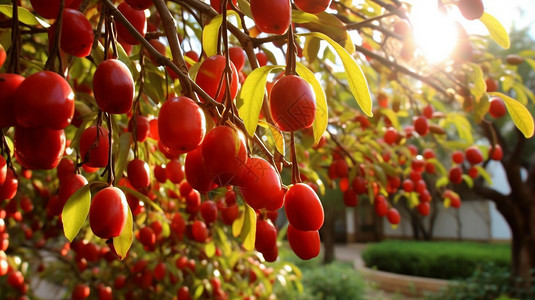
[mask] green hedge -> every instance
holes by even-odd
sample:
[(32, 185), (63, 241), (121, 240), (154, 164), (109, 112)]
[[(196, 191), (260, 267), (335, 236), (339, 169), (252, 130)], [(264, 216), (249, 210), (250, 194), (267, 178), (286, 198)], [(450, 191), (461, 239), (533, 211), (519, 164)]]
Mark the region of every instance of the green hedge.
[(490, 244), (466, 242), (425, 242), (403, 241), (386, 241), (379, 243), (370, 245), (363, 251), (362, 255), (367, 267), (389, 272), (401, 274), (435, 278), (444, 279), (461, 279), (470, 277), (473, 273), (477, 266), (483, 263), (492, 262), (499, 267), (510, 267), (510, 244)]

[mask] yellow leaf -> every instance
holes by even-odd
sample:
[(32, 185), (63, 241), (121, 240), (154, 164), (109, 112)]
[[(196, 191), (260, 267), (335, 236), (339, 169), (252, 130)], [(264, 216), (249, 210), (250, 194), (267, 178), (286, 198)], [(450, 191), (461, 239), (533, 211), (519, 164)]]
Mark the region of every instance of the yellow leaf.
[(244, 215), (245, 215), (243, 227), (240, 236), (243, 242), (243, 246), (246, 250), (250, 251), (254, 250), (255, 246), (256, 230), (256, 212), (249, 205), (245, 204), (245, 211)]
[(297, 34), (300, 36), (313, 36), (325, 40), (332, 46), (339, 56), (344, 67), (350, 89), (358, 104), (365, 114), (371, 117), (373, 115), (372, 110), (372, 101), (366, 78), (362, 70), (353, 57), (348, 53), (346, 49), (324, 34), (316, 32), (307, 33)]
[(480, 18), (479, 20), (485, 25), (488, 30), (490, 35), (494, 41), (504, 49), (508, 49), (510, 46), (510, 42), (509, 37), (507, 32), (503, 26), (496, 18), (489, 14), (485, 12)]
[(127, 220), (123, 230), (119, 236), (113, 238), (113, 245), (117, 254), (122, 261), (125, 258), (132, 244), (133, 240), (133, 217), (129, 207), (128, 206)]
[(242, 231), (245, 220), (245, 213), (241, 212), (239, 217), (233, 222), (232, 227), (232, 233), (234, 237), (239, 237)]
[(274, 140), (277, 151), (284, 156), (285, 154), (285, 141), (282, 132), (272, 125), (268, 123), (267, 123)]
[(533, 136), (535, 126), (533, 117), (527, 108), (519, 102), (512, 98), (502, 93), (498, 92), (493, 92), (488, 95), (499, 97), (503, 100), (512, 119), (517, 128), (523, 133), (526, 138), (529, 138)]
[[(217, 54), (217, 47), (219, 35), (219, 30), (221, 25), (223, 21), (223, 15), (221, 14), (212, 19), (203, 29), (202, 39), (203, 49), (207, 55), (209, 57)], [(241, 26), (241, 20), (236, 12), (229, 10), (227, 16), (234, 15), (238, 21), (240, 28)]]
[(314, 138), (314, 144), (317, 145), (326, 129), (328, 125), (328, 109), (327, 102), (324, 90), (312, 71), (300, 63), (297, 63), (296, 68), (297, 73), (306, 81), (311, 85), (314, 91), (316, 100), (316, 110), (314, 122), (312, 126), (313, 130)]
[(239, 97), (241, 98), (242, 105), (238, 109), (240, 117), (243, 119), (245, 126), (249, 135), (253, 136), (255, 133), (259, 118), (259, 114), (261, 110), (265, 93), (265, 89), (267, 78), (270, 72), (276, 69), (283, 69), (285, 66), (279, 66), (266, 66), (253, 70), (246, 79), (241, 89)]

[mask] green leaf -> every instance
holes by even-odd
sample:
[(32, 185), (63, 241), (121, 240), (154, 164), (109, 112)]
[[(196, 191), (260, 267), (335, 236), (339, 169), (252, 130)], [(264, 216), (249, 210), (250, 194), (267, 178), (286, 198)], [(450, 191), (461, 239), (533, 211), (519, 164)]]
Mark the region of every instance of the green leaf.
[(485, 25), (488, 30), (490, 35), (494, 41), (503, 48), (507, 50), (510, 46), (509, 36), (507, 32), (503, 26), (496, 18), (489, 14), (485, 12), (480, 18), (479, 20)]
[[(44, 28), (48, 28), (50, 26), (48, 24), (44, 22), (40, 22), (31, 12), (24, 8), (19, 6), (18, 9), (18, 17), (19, 21), (27, 25), (31, 25), (31, 26), (40, 24), (44, 23), (45, 24)], [(0, 5), (0, 13), (2, 13), (7, 16), (7, 17), (12, 18), (13, 6), (11, 5)]]
[(126, 223), (120, 235), (113, 238), (113, 245), (118, 256), (120, 260), (123, 260), (126, 256), (132, 244), (134, 235), (133, 230), (133, 219), (132, 212), (128, 206), (127, 218)]
[(297, 62), (296, 66), (296, 70), (299, 75), (300, 76), (311, 85), (314, 91), (316, 99), (316, 112), (314, 121), (312, 126), (314, 135), (314, 144), (317, 145), (326, 129), (328, 125), (328, 108), (325, 93), (320, 83), (316, 78), (313, 72), (308, 69), (307, 67), (298, 62)]
[(115, 179), (117, 183), (123, 177), (123, 173), (127, 165), (127, 161), (129, 153), (132, 140), (132, 133), (127, 132), (120, 135), (119, 141), (119, 154), (116, 160), (115, 168), (115, 172), (116, 176)]
[(86, 219), (89, 213), (90, 205), (91, 201), (90, 184), (87, 184), (79, 189), (69, 197), (63, 209), (62, 214), (62, 220), (64, 229), (64, 233), (67, 238), (71, 243), (80, 230)]
[(502, 99), (506, 105), (508, 112), (517, 128), (523, 133), (526, 138), (532, 137), (534, 133), (534, 128), (535, 126), (533, 118), (531, 114), (527, 108), (519, 102), (512, 98), (502, 93), (498, 92), (491, 92), (490, 95), (498, 97)]
[(247, 16), (252, 19), (253, 18), (252, 15), (250, 8), (250, 3), (244, 0), (238, 0), (238, 5), (242, 13), (246, 15)]
[(373, 115), (372, 110), (372, 101), (366, 78), (362, 70), (353, 57), (347, 52), (345, 48), (340, 45), (324, 34), (316, 32), (309, 33), (297, 34), (300, 36), (313, 36), (325, 40), (332, 46), (339, 56), (344, 67), (350, 89), (358, 104), (365, 114), (371, 117)]
[(256, 228), (256, 212), (249, 205), (245, 204), (244, 222), (242, 230), (239, 238), (243, 241), (243, 247), (248, 251), (253, 251), (255, 246)]
[(254, 70), (249, 74), (242, 87), (239, 96), (243, 104), (239, 108), (239, 116), (243, 119), (246, 129), (250, 136), (254, 136), (257, 127), (259, 116), (262, 106), (264, 97), (267, 78), (270, 72), (276, 69), (283, 69), (285, 66), (280, 66), (265, 66)]

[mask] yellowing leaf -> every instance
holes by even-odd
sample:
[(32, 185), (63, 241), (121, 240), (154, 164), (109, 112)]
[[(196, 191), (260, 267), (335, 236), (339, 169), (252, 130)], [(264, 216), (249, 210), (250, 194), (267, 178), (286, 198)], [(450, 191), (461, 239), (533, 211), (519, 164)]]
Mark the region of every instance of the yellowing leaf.
[(254, 250), (255, 245), (256, 229), (256, 212), (249, 205), (245, 204), (244, 222), (242, 230), (240, 236), (243, 242), (243, 246), (246, 250), (250, 251)]
[(90, 205), (91, 201), (90, 184), (87, 184), (79, 189), (69, 197), (63, 209), (62, 214), (62, 218), (64, 233), (67, 239), (72, 242), (80, 230), (86, 219), (89, 212)]
[(119, 141), (119, 154), (116, 160), (115, 167), (115, 172), (116, 176), (115, 179), (117, 183), (122, 177), (127, 164), (128, 156), (132, 139), (132, 133), (127, 132), (120, 135)]
[(496, 18), (489, 14), (485, 12), (480, 18), (479, 20), (485, 25), (488, 30), (490, 35), (494, 41), (504, 49), (508, 49), (510, 46), (510, 42), (509, 37), (507, 32), (503, 26)]
[(399, 129), (400, 127), (399, 120), (397, 115), (393, 110), (385, 108), (380, 109), (380, 113), (387, 117), (390, 121), (391, 122), (393, 127)]
[[(223, 21), (223, 15), (221, 14), (212, 19), (203, 29), (202, 39), (203, 49), (207, 55), (209, 57), (217, 54), (217, 47), (219, 35), (219, 29)], [(228, 10), (227, 18), (231, 15), (235, 15), (241, 28), (241, 20), (236, 12)]]
[(469, 65), (471, 69), (471, 72), (468, 72), (469, 76), (468, 80), (472, 83), (474, 83), (470, 85), (470, 91), (474, 96), (477, 101), (481, 98), (486, 91), (486, 85), (482, 70), (481, 69), (478, 65), (470, 63)]
[[(46, 25), (48, 25), (44, 27), (49, 27), (49, 25), (43, 22), (39, 22), (39, 21), (31, 12), (24, 8), (19, 6), (18, 9), (18, 17), (19, 21), (27, 25), (37, 25), (43, 23)], [(0, 12), (10, 18), (12, 18), (13, 9), (13, 5), (0, 5)]]
[(319, 18), (316, 15), (308, 13), (298, 10), (292, 10), (292, 22), (300, 24), (302, 23), (315, 22), (319, 22)]
[(245, 81), (241, 89), (239, 97), (241, 98), (242, 104), (239, 108), (239, 115), (243, 120), (247, 131), (250, 136), (254, 136), (258, 122), (259, 116), (262, 106), (264, 97), (267, 78), (270, 72), (276, 69), (283, 69), (285, 66), (266, 66), (256, 69), (251, 72)]
[(133, 219), (132, 212), (128, 206), (127, 220), (125, 225), (120, 235), (113, 238), (113, 245), (116, 252), (120, 260), (123, 260), (126, 256), (132, 244), (133, 240)]
[(344, 67), (350, 89), (358, 104), (365, 114), (369, 116), (373, 116), (372, 109), (372, 101), (366, 78), (362, 70), (353, 57), (347, 52), (345, 48), (340, 45), (324, 34), (316, 32), (309, 33), (297, 34), (300, 36), (313, 36), (325, 40), (332, 46), (339, 56)]
[(492, 179), (490, 175), (486, 170), (486, 169), (480, 166), (477, 165), (474, 167), (478, 170), (478, 174), (482, 177), (483, 177), (487, 184), (492, 185), (493, 183)]
[(268, 123), (267, 123), (274, 140), (277, 151), (284, 156), (285, 154), (285, 141), (282, 132), (272, 125)]
[(533, 117), (526, 107), (519, 102), (512, 98), (502, 93), (498, 92), (491, 92), (490, 95), (498, 97), (503, 100), (512, 119), (517, 128), (523, 133), (526, 138), (532, 137), (534, 133), (535, 126)]
[(214, 241), (211, 241), (205, 245), (205, 252), (208, 258), (210, 258), (214, 256), (216, 251), (216, 249)]
[(252, 14), (250, 8), (250, 3), (244, 0), (238, 0), (238, 5), (242, 13), (243, 13), (247, 16), (252, 19)]
[(312, 126), (313, 130), (314, 138), (314, 144), (316, 145), (320, 140), (328, 125), (328, 109), (327, 102), (324, 90), (312, 71), (300, 63), (297, 63), (296, 68), (297, 73), (306, 81), (311, 85), (314, 91), (316, 99), (316, 112), (314, 121)]
[(235, 237), (239, 237), (242, 231), (245, 220), (245, 214), (243, 211), (239, 214), (241, 215), (233, 222), (232, 227), (232, 235)]

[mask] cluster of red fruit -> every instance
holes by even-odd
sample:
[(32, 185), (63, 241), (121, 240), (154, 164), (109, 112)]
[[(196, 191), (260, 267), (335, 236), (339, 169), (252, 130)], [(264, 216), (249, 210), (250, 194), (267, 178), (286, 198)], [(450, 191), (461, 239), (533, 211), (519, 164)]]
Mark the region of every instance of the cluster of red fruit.
[[(464, 163), (466, 159), (469, 165), (467, 173), (470, 177), (474, 179), (478, 177), (479, 173), (477, 165), (481, 164), (484, 160), (483, 156), (480, 149), (476, 146), (471, 146), (464, 151), (464, 154), (462, 151), (458, 150), (452, 153), (452, 161), (455, 165), (450, 168), (448, 177), (450, 181), (456, 184), (460, 184), (463, 180), (464, 169), (466, 169)], [(492, 160), (498, 161), (502, 160), (503, 156), (503, 151), (500, 145), (497, 144), (490, 148), (488, 154), (488, 158)]]

